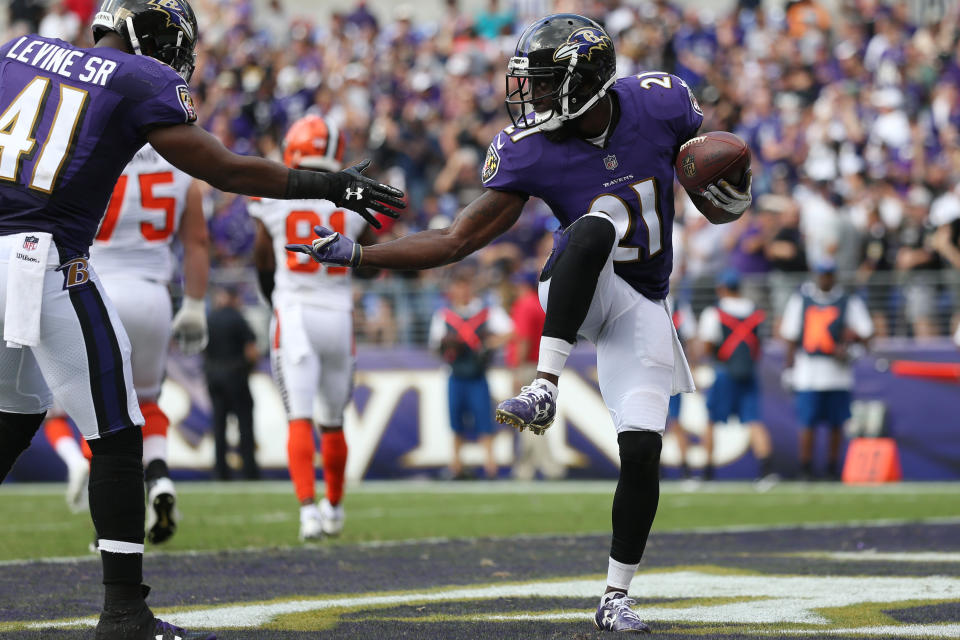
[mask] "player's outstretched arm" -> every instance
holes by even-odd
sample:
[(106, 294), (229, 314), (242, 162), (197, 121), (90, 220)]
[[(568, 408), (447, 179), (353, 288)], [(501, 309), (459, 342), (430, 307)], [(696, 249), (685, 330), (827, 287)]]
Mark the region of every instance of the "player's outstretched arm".
[(210, 245), (209, 234), (203, 211), (203, 196), (201, 182), (194, 180), (189, 187), (187, 193), (186, 207), (184, 211), (178, 236), (183, 247), (184, 292), (189, 297), (201, 300), (205, 298), (208, 285), (210, 265)]
[(361, 173), (370, 163), (366, 161), (342, 171), (326, 173), (288, 168), (282, 164), (252, 156), (242, 156), (231, 152), (215, 137), (199, 127), (185, 124), (157, 128), (147, 133), (147, 139), (160, 154), (175, 166), (221, 190), (240, 194), (282, 199), (325, 199), (358, 212), (372, 225), (379, 228), (381, 223), (375, 219), (376, 212), (396, 219), (399, 209), (405, 208), (402, 191), (368, 178)]
[(201, 352), (206, 346), (208, 339), (206, 320), (205, 298), (209, 275), (209, 234), (203, 214), (201, 185), (199, 181), (193, 180), (187, 192), (187, 200), (178, 235), (183, 246), (184, 298), (181, 306), (172, 321), (172, 336), (179, 344), (182, 352), (189, 355)]
[(349, 239), (321, 227), (316, 228), (320, 237), (311, 245), (287, 245), (288, 250), (310, 254), (318, 262), (356, 267), (361, 266), (403, 270), (431, 268), (459, 261), (487, 244), (510, 228), (520, 216), (526, 198), (520, 194), (489, 189), (464, 208), (450, 226), (444, 229), (423, 231), (388, 242), (361, 249)]

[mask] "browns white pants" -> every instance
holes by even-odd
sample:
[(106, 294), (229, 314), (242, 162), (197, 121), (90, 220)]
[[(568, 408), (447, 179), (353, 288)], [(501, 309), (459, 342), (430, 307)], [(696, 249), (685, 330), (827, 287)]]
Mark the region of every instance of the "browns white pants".
[(109, 272), (101, 276), (102, 285), (113, 304), (133, 347), (131, 362), (134, 387), (140, 400), (144, 402), (155, 402), (159, 396), (164, 377), (171, 334), (172, 314), (172, 304), (166, 283)]
[(317, 418), (320, 425), (335, 426), (343, 424), (343, 413), (350, 400), (353, 386), (354, 356), (351, 311), (334, 310), (307, 303), (277, 303), (271, 325), (271, 361), (275, 380), (281, 392), (288, 420), (305, 418), (312, 419), (314, 415), (314, 402), (317, 401)]

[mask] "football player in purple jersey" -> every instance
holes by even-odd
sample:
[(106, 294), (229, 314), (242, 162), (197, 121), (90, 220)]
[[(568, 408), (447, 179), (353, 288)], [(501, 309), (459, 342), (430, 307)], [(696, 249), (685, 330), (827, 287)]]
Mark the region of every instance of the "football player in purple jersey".
[[(564, 228), (540, 277), (539, 291), (546, 313), (536, 381), (498, 407), (497, 419), (541, 434), (554, 420), (558, 377), (578, 334), (596, 344), (600, 387), (618, 434), (621, 469), (613, 504), (613, 531), (607, 585), (594, 621), (600, 629), (615, 631), (650, 631), (631, 609), (627, 592), (642, 555), (658, 503), (658, 477), (661, 442), (670, 394), (694, 389), (691, 376), (665, 303), (672, 260), (674, 161), (681, 145), (697, 134), (703, 115), (687, 85), (675, 75), (653, 71), (616, 80), (616, 60), (611, 39), (596, 22), (575, 14), (555, 14), (539, 20), (525, 30), (508, 65), (506, 102), (513, 124), (498, 133), (488, 150), (481, 177), (486, 190), (463, 210), (448, 228), (425, 231), (364, 249), (348, 239), (321, 227), (312, 245), (291, 245), (287, 249), (309, 253), (321, 263), (394, 269), (423, 269), (455, 262), (484, 246), (515, 224), (528, 197), (537, 196), (549, 205)], [(750, 205), (749, 178), (738, 187), (721, 180), (709, 186), (705, 198), (734, 220)]]
[(94, 48), (79, 48), (59, 40), (26, 34), (0, 46), (0, 319), (4, 340), (0, 348), (0, 481), (35, 434), (54, 396), (76, 423), (92, 449), (89, 500), (103, 566), (106, 601), (94, 636), (101, 640), (187, 640), (216, 638), (213, 633), (185, 631), (155, 618), (144, 601), (148, 588), (141, 584), (144, 522), (141, 414), (132, 384), (129, 340), (88, 259), (90, 247), (118, 177), (137, 151), (148, 142), (173, 165), (223, 191), (285, 199), (327, 199), (356, 211), (379, 227), (370, 210), (396, 217), (403, 193), (361, 175), (366, 163), (339, 172), (319, 173), (229, 152), (217, 139), (192, 123), (197, 119), (187, 83), (193, 70), (198, 27), (188, 0), (106, 0), (93, 21)]

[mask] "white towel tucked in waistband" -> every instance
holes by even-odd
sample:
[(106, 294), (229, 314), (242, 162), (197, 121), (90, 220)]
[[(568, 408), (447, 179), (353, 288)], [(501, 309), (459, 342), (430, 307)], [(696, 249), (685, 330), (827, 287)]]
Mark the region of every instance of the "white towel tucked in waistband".
[(29, 232), (16, 235), (9, 257), (4, 322), (4, 337), (7, 347), (38, 346), (40, 337), (41, 311), (48, 254), (52, 241), (51, 234), (43, 232)]
[(669, 306), (664, 300), (662, 303), (670, 319), (670, 325), (672, 332), (672, 340), (674, 355), (674, 362), (672, 386), (671, 394), (683, 393), (687, 393), (695, 391), (695, 384), (677, 332), (672, 320)]

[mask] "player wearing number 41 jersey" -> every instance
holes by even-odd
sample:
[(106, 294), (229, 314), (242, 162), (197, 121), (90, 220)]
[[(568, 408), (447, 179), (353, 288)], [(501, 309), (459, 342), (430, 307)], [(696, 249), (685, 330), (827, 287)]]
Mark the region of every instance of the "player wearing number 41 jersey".
[[(288, 465), (300, 509), (300, 539), (306, 541), (339, 534), (344, 524), (343, 491), (347, 446), (343, 431), (343, 414), (351, 395), (354, 364), (351, 277), (348, 268), (321, 265), (304, 255), (286, 252), (285, 244), (309, 241), (314, 227), (320, 224), (369, 245), (373, 235), (359, 214), (326, 201), (308, 200), (281, 201), (264, 199), (251, 202), (248, 209), (257, 227), (254, 255), (264, 295), (272, 299), (271, 360), (274, 378), (281, 393), (288, 421)], [(332, 123), (312, 114), (293, 123), (283, 141), (284, 160), (290, 167), (333, 172), (341, 168), (345, 145), (344, 136)], [(314, 400), (319, 399), (320, 446), (326, 494), (318, 506), (315, 496)]]
[[(542, 273), (539, 293), (546, 312), (536, 381), (498, 407), (497, 419), (541, 433), (554, 421), (558, 378), (577, 334), (596, 344), (600, 389), (617, 431), (621, 464), (620, 477), (613, 503), (613, 534), (606, 590), (596, 614), (596, 626), (609, 631), (650, 631), (631, 609), (626, 593), (643, 552), (657, 506), (661, 438), (671, 393), (693, 390), (691, 376), (664, 301), (672, 266), (673, 166), (681, 145), (695, 136), (703, 117), (691, 92), (678, 77), (656, 71), (616, 80), (616, 57), (609, 36), (596, 22), (574, 14), (554, 14), (537, 21), (523, 32), (508, 66), (506, 103), (514, 124), (500, 132), (489, 147), (481, 177), (487, 190), (461, 212), (449, 228), (426, 231), (364, 249), (324, 228), (312, 244), (289, 247), (330, 264), (400, 269), (427, 268), (459, 260), (493, 240), (515, 224), (529, 195), (539, 197), (549, 205), (564, 228)], [(750, 195), (721, 181), (708, 186), (709, 199), (735, 218), (749, 206)]]
[[(204, 302), (209, 270), (209, 245), (199, 182), (169, 164), (148, 144), (140, 150), (118, 179), (91, 249), (91, 260), (133, 346), (131, 357), (133, 382), (144, 419), (144, 462), (148, 505), (146, 535), (154, 545), (166, 541), (176, 530), (175, 490), (166, 464), (168, 419), (157, 403), (165, 370), (167, 352), (172, 332), (185, 353), (198, 353), (207, 341)], [(68, 502), (74, 507), (81, 500), (76, 479), (85, 478), (88, 466), (63, 418), (55, 415), (45, 423), (45, 434), (69, 468)], [(184, 301), (174, 317), (168, 287), (175, 268), (171, 244), (176, 236), (183, 247)]]
[(88, 499), (103, 564), (105, 602), (94, 638), (101, 640), (214, 639), (214, 633), (187, 632), (156, 619), (144, 601), (148, 590), (141, 582), (144, 529), (142, 416), (133, 386), (130, 342), (89, 258), (88, 252), (123, 168), (147, 142), (175, 167), (224, 191), (285, 199), (324, 198), (347, 205), (373, 219), (370, 210), (396, 215), (394, 207), (402, 208), (402, 192), (362, 176), (363, 165), (329, 175), (290, 169), (280, 163), (232, 154), (214, 137), (193, 125), (196, 115), (188, 84), (194, 66), (199, 27), (188, 0), (105, 0), (92, 23), (95, 48), (84, 49), (53, 39), (26, 34), (0, 46), (0, 312), (4, 342), (0, 349), (0, 481), (37, 431), (54, 397), (76, 424), (92, 450)]

